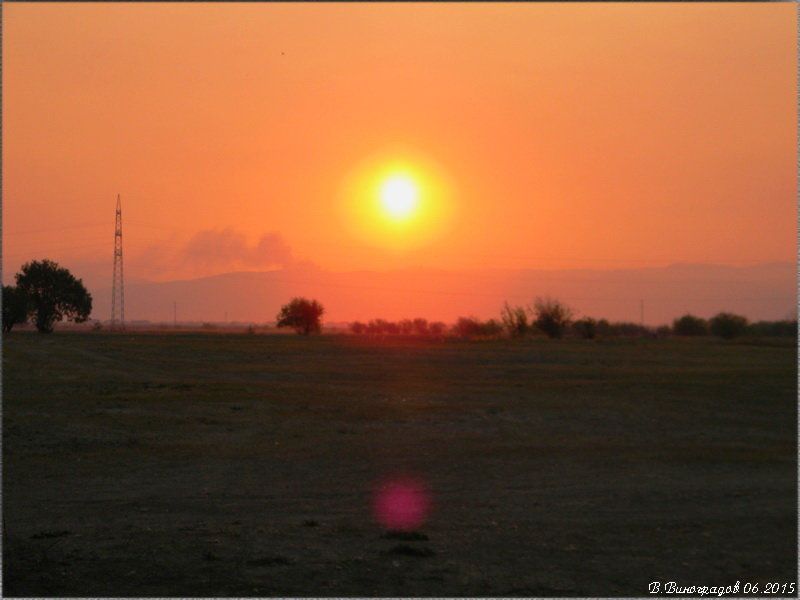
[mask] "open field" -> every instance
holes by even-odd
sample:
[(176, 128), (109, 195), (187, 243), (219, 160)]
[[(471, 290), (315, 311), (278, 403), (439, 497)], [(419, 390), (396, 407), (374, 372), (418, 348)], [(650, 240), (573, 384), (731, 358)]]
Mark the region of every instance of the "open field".
[[(796, 347), (723, 342), (712, 340), (519, 341), (384, 341), (343, 336), (35, 334), (16, 332), (4, 339), (3, 388), (3, 587), (5, 596), (645, 596), (649, 581), (675, 581), (681, 585), (731, 585), (737, 582), (795, 582), (797, 570)], [(370, 512), (370, 489), (383, 478), (404, 471), (427, 481), (434, 503), (430, 519), (419, 530), (428, 540), (385, 539)]]

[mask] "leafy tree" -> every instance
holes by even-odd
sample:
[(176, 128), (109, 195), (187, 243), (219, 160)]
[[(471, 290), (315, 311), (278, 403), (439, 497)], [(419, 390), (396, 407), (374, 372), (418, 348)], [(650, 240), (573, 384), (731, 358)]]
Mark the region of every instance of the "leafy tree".
[(715, 316), (710, 320), (710, 329), (712, 334), (727, 339), (731, 339), (740, 335), (747, 329), (748, 323), (747, 319), (743, 316), (725, 312), (721, 312)]
[(480, 334), (480, 323), (478, 319), (474, 317), (459, 317), (453, 327), (453, 333), (462, 337), (467, 337)]
[(352, 333), (359, 335), (365, 333), (367, 328), (365, 324), (358, 321), (350, 323), (350, 328)]
[(590, 317), (585, 317), (574, 322), (572, 326), (573, 330), (580, 336), (585, 339), (594, 339), (597, 334), (597, 321)]
[(511, 307), (506, 301), (501, 313), (501, 317), (503, 324), (511, 337), (523, 337), (529, 330), (528, 316), (524, 307), (519, 306)]
[(626, 322), (614, 322), (609, 324), (608, 329), (609, 335), (618, 336), (649, 336), (650, 332), (647, 328), (639, 323), (630, 322)]
[(304, 298), (294, 298), (291, 302), (283, 306), (277, 317), (277, 327), (282, 327), (286, 326), (294, 328), (298, 334), (308, 335), (311, 333), (319, 333), (321, 329), (321, 318), (324, 312), (324, 307), (315, 300), (308, 300)]
[(26, 323), (28, 316), (28, 300), (23, 290), (17, 287), (4, 285), (2, 291), (2, 309), (3, 333), (9, 333), (15, 324)]
[(547, 297), (538, 297), (534, 302), (532, 313), (535, 319), (534, 324), (550, 338), (561, 338), (564, 332), (570, 323), (574, 312), (571, 308), (558, 300)]
[(780, 321), (759, 321), (748, 326), (748, 333), (760, 336), (778, 336), (797, 337), (798, 331), (798, 324), (797, 320), (784, 320)]
[(657, 337), (662, 338), (668, 337), (673, 334), (672, 328), (668, 325), (662, 325), (657, 328), (655, 332)]
[(367, 333), (372, 334), (383, 334), (388, 332), (388, 328), (389, 324), (386, 320), (379, 318), (377, 319), (373, 319), (368, 322), (366, 329)]
[(596, 327), (597, 331), (597, 335), (601, 337), (607, 336), (611, 334), (611, 323), (606, 319), (602, 318), (597, 321), (597, 325)]
[(435, 336), (439, 336), (443, 334), (446, 330), (446, 324), (440, 321), (431, 322), (428, 326), (428, 331), (431, 335)]
[(420, 335), (427, 335), (429, 332), (429, 325), (427, 319), (423, 318), (415, 318), (413, 321), (413, 330), (415, 334)]
[(495, 320), (491, 319), (485, 322), (481, 322), (477, 317), (459, 317), (453, 328), (453, 333), (461, 337), (482, 336), (495, 336), (501, 333), (503, 329), (502, 324)]
[(673, 321), (673, 331), (675, 335), (684, 336), (697, 336), (706, 335), (708, 332), (708, 324), (706, 320), (689, 314), (687, 314)]
[(92, 298), (80, 279), (76, 279), (68, 270), (49, 260), (45, 259), (24, 264), (16, 277), (17, 286), (28, 299), (28, 315), (34, 318), (36, 329), (43, 334), (52, 332), (54, 323), (66, 318), (77, 323), (85, 322), (89, 317), (92, 307)]

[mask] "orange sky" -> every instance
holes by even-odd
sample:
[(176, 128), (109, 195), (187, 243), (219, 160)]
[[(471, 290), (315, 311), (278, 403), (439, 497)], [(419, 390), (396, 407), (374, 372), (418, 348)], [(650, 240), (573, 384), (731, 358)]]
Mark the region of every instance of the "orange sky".
[[(678, 262), (737, 264), (796, 260), (796, 7), (794, 3), (634, 4), (278, 3), (229, 4), (13, 3), (3, 5), (3, 263), (6, 282), (24, 261), (45, 256), (110, 279), (115, 197), (123, 195), (126, 277), (160, 280), (250, 269), (266, 269), (306, 260), (329, 270), (384, 269), (405, 266), (448, 268), (603, 268), (657, 266)], [(397, 232), (351, 208), (371, 176), (394, 160), (422, 172), (422, 189), (447, 210), (427, 213), (428, 225)]]

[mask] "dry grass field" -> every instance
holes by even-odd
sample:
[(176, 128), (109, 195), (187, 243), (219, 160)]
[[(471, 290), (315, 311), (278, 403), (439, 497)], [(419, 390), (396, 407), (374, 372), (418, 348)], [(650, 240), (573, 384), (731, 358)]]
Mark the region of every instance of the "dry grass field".
[[(795, 582), (797, 571), (797, 353), (793, 340), (785, 344), (729, 343), (708, 339), (466, 341), (382, 340), (345, 336), (53, 334), (13, 333), (3, 340), (3, 593), (15, 596), (645, 596), (650, 581), (675, 581), (680, 585), (731, 585), (737, 582)], [(387, 537), (370, 512), (370, 492), (377, 481), (406, 472), (425, 480), (434, 502), (429, 520), (408, 540)]]

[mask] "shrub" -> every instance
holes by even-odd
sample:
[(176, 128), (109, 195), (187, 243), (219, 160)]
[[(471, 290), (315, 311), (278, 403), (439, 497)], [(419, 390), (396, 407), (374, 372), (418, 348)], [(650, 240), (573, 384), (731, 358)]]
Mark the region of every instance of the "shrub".
[(748, 333), (752, 335), (761, 336), (776, 336), (797, 337), (798, 333), (798, 324), (796, 320), (782, 320), (780, 321), (759, 321), (748, 326)]
[(512, 307), (506, 302), (502, 310), (501, 316), (503, 324), (511, 337), (522, 337), (527, 333), (530, 327), (527, 314), (525, 308), (520, 306)]
[(675, 335), (684, 336), (699, 336), (708, 334), (708, 324), (706, 320), (689, 314), (687, 314), (673, 321), (673, 330)]
[(496, 336), (503, 332), (503, 326), (497, 321), (493, 319), (483, 322), (474, 317), (459, 317), (453, 328), (454, 334), (462, 337), (485, 336)]
[(657, 328), (655, 332), (657, 337), (662, 338), (668, 337), (673, 334), (672, 329), (669, 325), (662, 325)]
[(555, 299), (547, 297), (540, 298), (535, 299), (533, 308), (531, 312), (535, 318), (534, 323), (538, 329), (551, 338), (561, 338), (565, 330), (570, 323), (573, 314), (573, 310), (565, 304)]
[(585, 339), (592, 339), (596, 337), (597, 333), (597, 321), (589, 316), (573, 322), (572, 327), (576, 334)]
[(628, 322), (617, 322), (609, 324), (609, 335), (620, 336), (643, 336), (650, 335), (649, 330), (645, 327), (638, 323)]
[(496, 336), (502, 333), (504, 328), (503, 324), (498, 321), (494, 319), (490, 319), (485, 322), (480, 324), (479, 330), (481, 335), (490, 336)]
[(431, 335), (438, 336), (442, 335), (446, 330), (446, 324), (440, 321), (432, 322), (428, 325), (428, 331)]
[(427, 335), (429, 331), (429, 325), (427, 320), (423, 318), (415, 318), (412, 324), (414, 333), (420, 335)]
[(478, 319), (473, 317), (459, 317), (453, 327), (453, 333), (462, 337), (468, 337), (476, 335), (479, 333), (480, 325)]
[(403, 334), (403, 335), (407, 335), (411, 334), (414, 328), (413, 323), (410, 319), (402, 319), (398, 324), (399, 332)]
[(721, 312), (713, 317), (710, 321), (710, 331), (715, 335), (727, 339), (732, 339), (740, 335), (746, 331), (748, 323), (746, 317), (730, 313)]

